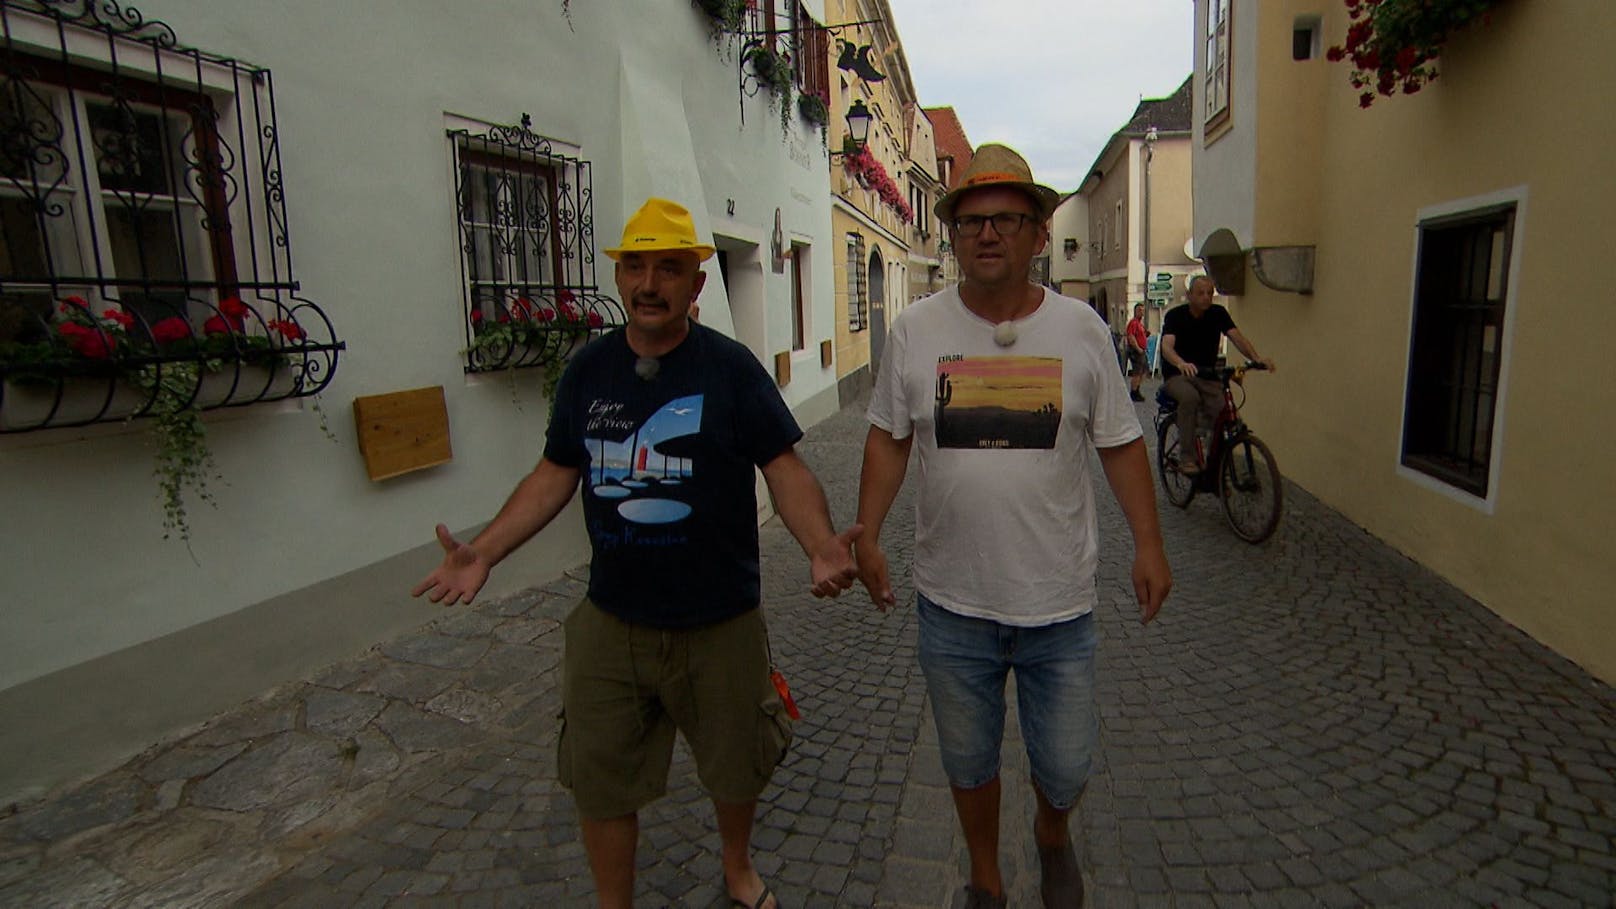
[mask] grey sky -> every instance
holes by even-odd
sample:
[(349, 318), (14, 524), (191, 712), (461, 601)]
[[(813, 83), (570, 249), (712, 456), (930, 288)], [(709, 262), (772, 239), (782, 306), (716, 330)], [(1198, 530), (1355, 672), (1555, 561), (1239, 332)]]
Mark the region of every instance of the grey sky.
[(1167, 97), (1189, 76), (1192, 66), (1193, 4), (1187, 0), (889, 0), (922, 106), (953, 106), (972, 144), (998, 141), (1017, 149), (1029, 160), (1037, 180), (1064, 192), (1073, 190), (1109, 136), (1125, 123), (1141, 98)]

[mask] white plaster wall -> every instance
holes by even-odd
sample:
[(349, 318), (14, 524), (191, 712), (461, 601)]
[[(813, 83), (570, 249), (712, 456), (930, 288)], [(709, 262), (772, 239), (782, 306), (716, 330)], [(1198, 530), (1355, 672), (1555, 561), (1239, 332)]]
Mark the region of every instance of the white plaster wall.
[(1261, 163), (1256, 160), (1257, 113), (1256, 94), (1257, 77), (1256, 46), (1258, 3), (1254, 0), (1233, 0), (1232, 9), (1230, 112), (1230, 128), (1207, 147), (1204, 127), (1206, 55), (1205, 41), (1208, 0), (1194, 0), (1195, 29), (1192, 127), (1193, 155), (1194, 242), (1197, 252), (1210, 233), (1222, 227), (1233, 231), (1243, 245), (1252, 243), (1255, 216), (1256, 176)]
[[(191, 499), (192, 551), (163, 540), (148, 438), (141, 425), (50, 431), (0, 438), (0, 487), (13, 528), (0, 549), (8, 575), (0, 649), (0, 690), (339, 577), (429, 542), (435, 521), (465, 529), (488, 519), (541, 452), (547, 411), (537, 372), (475, 377), (463, 374), (463, 320), (446, 113), (506, 125), (529, 113), (535, 131), (572, 143), (593, 166), (595, 246), (615, 245), (626, 215), (652, 192), (684, 200), (705, 232), (735, 203), (734, 222), (767, 238), (778, 206), (790, 238), (813, 243), (811, 368), (795, 363), (787, 401), (816, 419), (834, 407), (834, 371), (818, 367), (817, 344), (833, 327), (827, 164), (817, 136), (795, 117), (786, 135), (764, 95), (739, 103), (735, 55), (714, 48), (705, 17), (689, 3), (573, 3), (570, 26), (555, 2), (485, 1), (475, 5), (411, 2), (219, 4), (210, 0), (149, 0), (140, 11), (173, 27), (181, 43), (266, 66), (273, 74), (294, 266), (304, 294), (323, 308), (348, 346), (322, 404), (337, 442), (326, 441), (306, 403), (207, 414), (209, 437), (223, 479), (213, 482), (216, 509)], [(353, 397), (436, 385), (445, 387), (454, 449), (452, 463), (380, 483), (367, 479), (350, 417)], [(494, 576), (505, 588), (583, 560), (587, 554), (576, 505), (533, 543), (527, 575)], [(788, 274), (765, 273), (765, 345), (772, 351), (790, 347)], [(733, 322), (712, 264), (703, 320), (726, 331)], [(424, 619), (432, 609), (410, 600), (402, 577), (395, 591), (400, 611)], [(609, 259), (599, 258), (597, 282), (615, 297)], [(344, 602), (332, 601), (325, 614), (333, 626), (345, 623)]]

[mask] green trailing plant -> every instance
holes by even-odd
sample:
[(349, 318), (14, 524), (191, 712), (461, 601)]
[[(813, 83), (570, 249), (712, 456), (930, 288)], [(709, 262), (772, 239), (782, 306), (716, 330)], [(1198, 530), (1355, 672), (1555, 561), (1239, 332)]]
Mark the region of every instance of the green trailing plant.
[(198, 410), (192, 404), (204, 365), (216, 372), (220, 364), (184, 361), (142, 367), (130, 374), (131, 383), (152, 398), (149, 413), (157, 445), (154, 465), (164, 517), (164, 539), (176, 534), (189, 548), (190, 536), (187, 513), (187, 497), (192, 496), (211, 505), (215, 503), (207, 485), (210, 478), (217, 478), (219, 473), (207, 442), (206, 431)]
[(759, 46), (747, 51), (746, 62), (762, 86), (768, 89), (774, 97), (774, 103), (778, 105), (783, 134), (789, 130), (793, 82), (793, 71), (790, 63), (784, 56), (765, 46)]
[(713, 37), (715, 42), (722, 43), (726, 37), (740, 34), (745, 30), (747, 9), (745, 0), (694, 0), (695, 4), (711, 19)]

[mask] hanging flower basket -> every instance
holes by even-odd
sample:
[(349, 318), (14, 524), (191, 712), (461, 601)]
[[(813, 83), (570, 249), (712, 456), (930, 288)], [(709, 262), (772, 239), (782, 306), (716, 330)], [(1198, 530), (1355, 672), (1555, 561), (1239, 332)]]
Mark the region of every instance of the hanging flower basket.
[(1353, 68), (1348, 79), (1359, 94), (1359, 107), (1369, 108), (1377, 96), (1391, 97), (1399, 92), (1412, 95), (1438, 76), (1436, 62), (1449, 35), (1479, 19), (1486, 24), (1492, 8), (1501, 0), (1344, 0), (1351, 22), (1343, 45), (1329, 47), (1326, 58), (1333, 62), (1350, 60)]
[(828, 107), (825, 101), (816, 94), (805, 92), (798, 96), (798, 111), (804, 120), (815, 126), (825, 126), (828, 121)]

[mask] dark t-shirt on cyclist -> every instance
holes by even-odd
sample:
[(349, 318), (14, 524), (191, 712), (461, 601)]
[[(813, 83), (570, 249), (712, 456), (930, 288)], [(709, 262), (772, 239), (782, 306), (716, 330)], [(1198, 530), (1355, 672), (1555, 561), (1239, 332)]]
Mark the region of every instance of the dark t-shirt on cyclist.
[[(1214, 303), (1199, 319), (1192, 315), (1190, 304), (1183, 304), (1169, 311), (1164, 318), (1161, 333), (1162, 337), (1173, 336), (1174, 350), (1178, 357), (1195, 365), (1203, 373), (1216, 367), (1221, 338), (1226, 332), (1237, 328), (1227, 309)], [(1160, 364), (1164, 379), (1179, 375), (1180, 371), (1163, 356)]]

